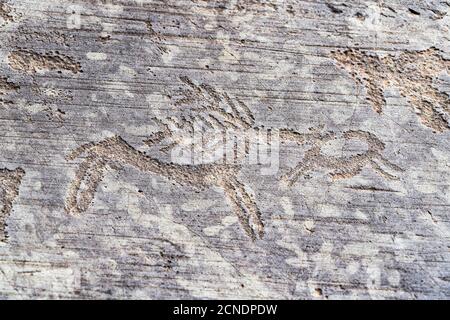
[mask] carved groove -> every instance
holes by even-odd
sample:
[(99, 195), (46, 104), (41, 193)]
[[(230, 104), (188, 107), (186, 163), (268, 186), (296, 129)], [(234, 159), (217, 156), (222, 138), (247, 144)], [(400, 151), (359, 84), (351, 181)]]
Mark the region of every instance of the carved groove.
[(12, 210), (12, 206), (14, 201), (19, 194), (19, 187), (21, 183), (23, 177), (25, 173), (23, 169), (19, 168), (14, 170), (0, 169), (0, 203), (1, 207), (0, 214), (0, 241), (7, 241), (6, 221), (10, 214)]
[[(246, 233), (253, 239), (264, 236), (264, 226), (257, 203), (248, 192), (245, 185), (237, 177), (242, 165), (233, 165), (221, 163), (190, 165), (167, 163), (142, 153), (118, 136), (115, 136), (98, 142), (92, 142), (75, 149), (66, 159), (73, 160), (85, 154), (86, 156), (79, 166), (74, 179), (71, 184), (67, 195), (65, 208), (68, 213), (78, 214), (87, 210), (95, 196), (95, 192), (107, 169), (119, 169), (124, 166), (131, 166), (145, 172), (162, 176), (181, 185), (188, 185), (201, 191), (212, 186), (221, 187)], [(372, 134), (364, 131), (348, 131), (339, 136), (331, 132), (323, 132), (323, 127), (318, 127), (305, 134), (289, 129), (279, 129), (281, 142), (293, 142), (300, 145), (307, 144), (311, 146), (302, 162), (281, 179), (291, 186), (298, 181), (299, 177), (312, 170), (331, 170), (330, 175), (335, 179), (349, 178), (357, 174), (366, 166), (370, 166), (379, 174), (388, 179), (397, 179), (381, 167), (383, 166), (396, 171), (402, 171), (399, 167), (389, 162), (381, 154), (384, 144)], [(164, 119), (154, 118), (160, 129), (144, 141), (149, 146), (161, 146), (163, 141), (167, 143), (159, 149), (166, 153), (180, 143), (183, 137), (193, 132), (194, 128), (199, 122), (220, 132), (227, 129), (261, 129), (255, 126), (255, 119), (249, 108), (239, 99), (232, 100), (227, 93), (220, 92), (207, 84), (197, 85), (186, 77), (180, 77), (181, 81), (189, 88), (183, 92), (183, 98), (176, 101), (176, 106), (188, 105), (192, 107), (189, 114), (177, 118), (173, 117)], [(326, 156), (321, 153), (321, 147), (328, 142), (338, 138), (359, 140), (368, 144), (368, 151), (349, 157), (338, 157)], [(242, 155), (247, 155), (247, 148)]]
[(450, 100), (448, 95), (438, 90), (433, 84), (433, 80), (437, 78), (441, 72), (445, 71), (450, 74), (450, 61), (442, 58), (442, 52), (435, 48), (431, 48), (423, 51), (412, 51), (404, 52), (397, 56), (388, 56), (381, 58), (363, 51), (350, 49), (343, 51), (332, 52), (332, 56), (352, 77), (357, 83), (364, 86), (367, 91), (367, 98), (376, 112), (381, 113), (386, 103), (384, 96), (384, 90), (390, 86), (398, 88), (400, 92), (416, 110), (421, 121), (424, 125), (438, 132), (442, 132), (449, 129)]

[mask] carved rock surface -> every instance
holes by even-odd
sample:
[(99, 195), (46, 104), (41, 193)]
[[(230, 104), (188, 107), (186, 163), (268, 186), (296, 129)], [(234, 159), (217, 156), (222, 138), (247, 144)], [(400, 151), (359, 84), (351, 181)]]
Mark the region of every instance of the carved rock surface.
[(38, 1), (0, 0), (0, 299), (74, 299), (78, 298), (119, 299), (228, 299), (450, 299), (450, 2), (433, 0), (351, 1), (347, 2), (274, 0), (255, 1), (145, 0), (82, 1), (78, 0)]

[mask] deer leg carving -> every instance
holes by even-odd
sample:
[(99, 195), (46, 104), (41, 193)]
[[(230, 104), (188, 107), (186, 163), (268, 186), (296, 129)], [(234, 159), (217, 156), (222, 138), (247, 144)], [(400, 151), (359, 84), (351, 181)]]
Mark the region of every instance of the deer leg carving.
[(245, 188), (246, 187), (235, 178), (237, 177), (227, 177), (223, 182), (219, 183), (223, 188), (225, 193), (233, 208), (245, 232), (254, 240), (259, 237), (262, 238), (264, 234), (264, 225), (261, 218), (261, 214), (257, 205)]

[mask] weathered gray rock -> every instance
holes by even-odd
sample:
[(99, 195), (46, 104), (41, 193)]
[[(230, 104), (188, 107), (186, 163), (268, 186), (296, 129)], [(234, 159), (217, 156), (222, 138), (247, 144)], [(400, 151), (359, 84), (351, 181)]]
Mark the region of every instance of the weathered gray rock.
[[(401, 0), (383, 1), (205, 1), (201, 0), (25, 1), (0, 1), (0, 298), (165, 298), (264, 298), (309, 299), (369, 298), (450, 299), (450, 129), (450, 2)], [(254, 156), (265, 147), (272, 152), (265, 158)], [(233, 142), (224, 154), (221, 142), (224, 138)]]

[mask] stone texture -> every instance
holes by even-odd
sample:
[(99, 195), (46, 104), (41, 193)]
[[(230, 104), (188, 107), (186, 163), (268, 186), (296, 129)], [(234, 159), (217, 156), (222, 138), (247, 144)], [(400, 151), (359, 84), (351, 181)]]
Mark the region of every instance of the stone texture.
[[(449, 156), (450, 34), (450, 2), (397, 0), (385, 1), (214, 1), (192, 0), (32, 1), (0, 0), (0, 299), (57, 298), (178, 299), (228, 298), (331, 299), (450, 299), (450, 160)], [(212, 132), (234, 131), (254, 135), (271, 131), (271, 143), (279, 142), (278, 164), (245, 162), (251, 155), (251, 146), (233, 149), (234, 164), (214, 159), (210, 145), (205, 163), (175, 162), (172, 155), (193, 141), (185, 142), (199, 123)]]

